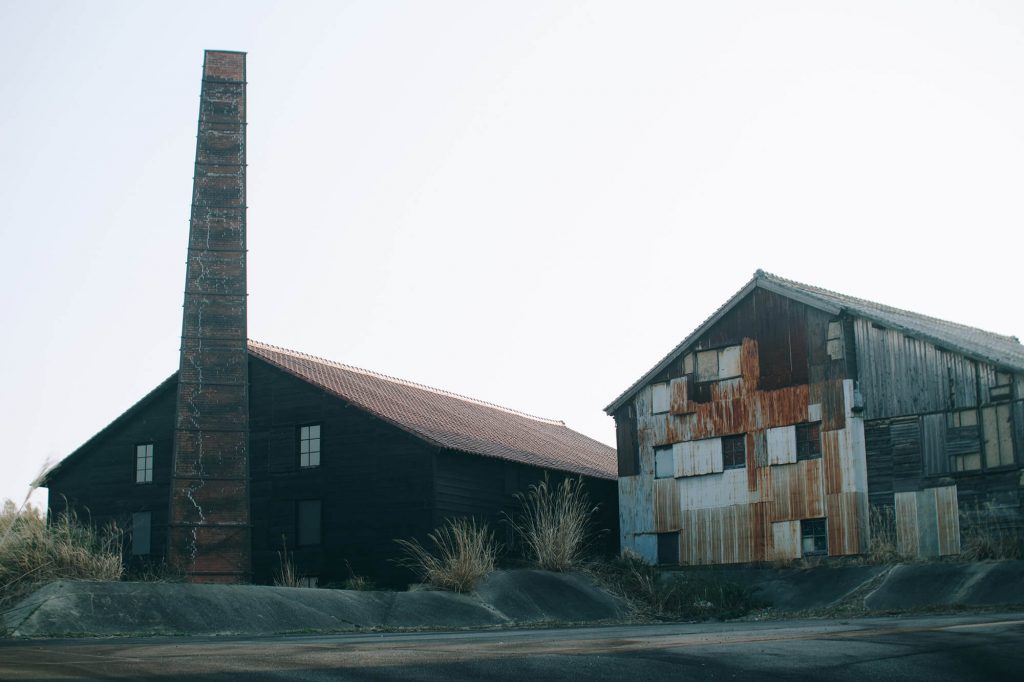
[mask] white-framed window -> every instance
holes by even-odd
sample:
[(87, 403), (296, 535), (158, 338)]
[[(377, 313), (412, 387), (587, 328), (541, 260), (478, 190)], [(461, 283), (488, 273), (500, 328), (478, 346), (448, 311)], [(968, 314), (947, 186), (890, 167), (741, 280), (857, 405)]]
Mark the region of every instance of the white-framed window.
[(150, 483), (153, 481), (153, 443), (136, 445), (135, 475), (135, 482), (139, 484)]
[(321, 428), (320, 424), (312, 424), (299, 427), (299, 462), (301, 468), (319, 467), (320, 463), (321, 443)]

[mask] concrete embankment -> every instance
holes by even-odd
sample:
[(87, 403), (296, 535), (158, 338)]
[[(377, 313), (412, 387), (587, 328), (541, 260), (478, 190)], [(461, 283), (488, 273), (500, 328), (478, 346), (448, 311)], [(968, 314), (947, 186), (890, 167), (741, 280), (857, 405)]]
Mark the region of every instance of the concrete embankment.
[(83, 634), (102, 636), (132, 634), (249, 635), (293, 632), (358, 630), (365, 628), (469, 628), (551, 622), (573, 623), (619, 620), (626, 616), (625, 604), (579, 575), (520, 570), (496, 572), (480, 583), (477, 592), (469, 596), (437, 591), (384, 592), (307, 589), (260, 586), (194, 585), (179, 583), (86, 582), (58, 581), (45, 586), (4, 614), (4, 624), (14, 636), (53, 636)]

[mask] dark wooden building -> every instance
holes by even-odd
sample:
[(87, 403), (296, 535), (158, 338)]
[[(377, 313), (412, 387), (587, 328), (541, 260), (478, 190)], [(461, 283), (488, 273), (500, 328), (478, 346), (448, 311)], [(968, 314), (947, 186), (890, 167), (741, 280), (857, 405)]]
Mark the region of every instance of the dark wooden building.
[(813, 554), (854, 555), (866, 552), (871, 538), (870, 507), (876, 507), (876, 519), (892, 518), (899, 552), (908, 556), (956, 555), (971, 524), (993, 524), (1012, 533), (1024, 533), (1024, 347), (1015, 339), (794, 282), (759, 271), (749, 283), (607, 408), (617, 425), (621, 546), (656, 562), (675, 564), (737, 563), (796, 558)]
[[(610, 531), (602, 541), (605, 552), (615, 552), (617, 515), (613, 449), (567, 428), (564, 424), (250, 340), (248, 347), (249, 397), (249, 478), (253, 581), (271, 583), (284, 537), (301, 573), (323, 584), (343, 581), (351, 570), (387, 583), (409, 579), (389, 561), (398, 555), (394, 538), (424, 537), (448, 517), (473, 516), (488, 521), (501, 541), (510, 541), (502, 517), (517, 510), (515, 495), (549, 474), (554, 480), (581, 475), (594, 502), (601, 504), (595, 524)], [(46, 474), (52, 513), (61, 511), (65, 502), (97, 523), (113, 522), (135, 531), (127, 546), (136, 565), (161, 560), (167, 555), (177, 374), (167, 380)]]
[(606, 551), (616, 550), (615, 450), (549, 420), (295, 352), (247, 340), (246, 293), (246, 62), (244, 52), (207, 51), (204, 59), (185, 284), (179, 371), (47, 473), (42, 484), (49, 489), (51, 514), (69, 507), (96, 524), (113, 522), (129, 530), (128, 550), (136, 567), (166, 560), (196, 582), (271, 582), (284, 544), (294, 553), (299, 572), (321, 584), (343, 581), (352, 572), (390, 583), (410, 577), (390, 561), (398, 554), (395, 538), (420, 538), (452, 516), (475, 516), (501, 531), (503, 515), (516, 513), (516, 496), (544, 477), (580, 476), (601, 511), (597, 524), (611, 531)]

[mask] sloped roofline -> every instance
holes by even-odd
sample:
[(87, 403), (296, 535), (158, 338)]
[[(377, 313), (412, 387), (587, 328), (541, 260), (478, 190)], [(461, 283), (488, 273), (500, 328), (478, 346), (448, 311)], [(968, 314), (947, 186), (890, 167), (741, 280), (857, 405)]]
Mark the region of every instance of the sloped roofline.
[(612, 415), (643, 386), (663, 371), (695, 341), (756, 288), (764, 289), (833, 315), (847, 312), (855, 316), (913, 336), (923, 338), (937, 345), (954, 351), (970, 358), (1015, 371), (1024, 371), (1024, 362), (1017, 364), (993, 357), (977, 347), (956, 342), (947, 337), (940, 337), (932, 333), (927, 328), (898, 323), (890, 318), (872, 313), (869, 306), (877, 306), (893, 312), (957, 327), (963, 330), (985, 334), (1005, 342), (1016, 341), (1016, 337), (1010, 337), (923, 315), (843, 295), (844, 302), (830, 300), (828, 294), (839, 295), (823, 289), (821, 295), (806, 291), (800, 283), (790, 281), (759, 269), (749, 281), (651, 369), (622, 393), (604, 409), (607, 414)]

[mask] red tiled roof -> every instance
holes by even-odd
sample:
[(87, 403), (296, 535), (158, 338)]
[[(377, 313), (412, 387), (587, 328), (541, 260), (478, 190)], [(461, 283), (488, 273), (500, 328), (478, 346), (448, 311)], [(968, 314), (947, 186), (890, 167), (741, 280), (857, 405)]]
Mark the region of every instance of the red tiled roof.
[(545, 419), (474, 399), (301, 353), (250, 340), (248, 346), (251, 354), (372, 414), (437, 446), (546, 468), (608, 479), (616, 478), (616, 453), (614, 449), (568, 428), (560, 421)]

